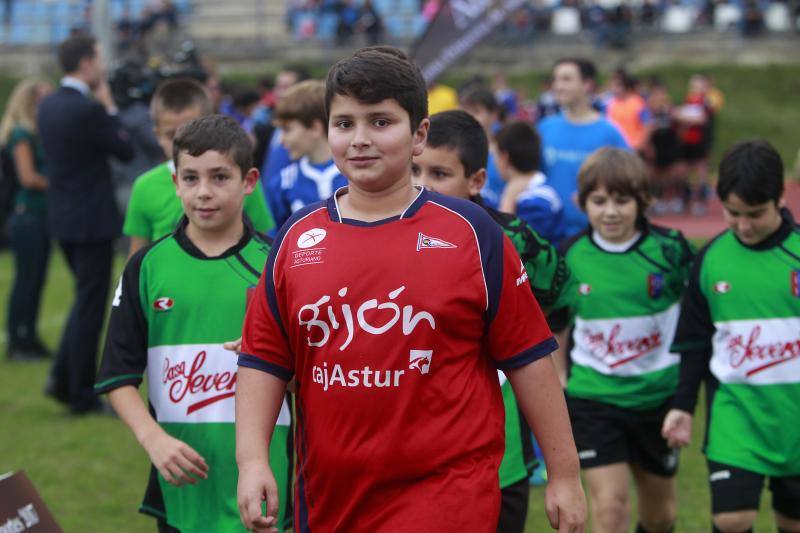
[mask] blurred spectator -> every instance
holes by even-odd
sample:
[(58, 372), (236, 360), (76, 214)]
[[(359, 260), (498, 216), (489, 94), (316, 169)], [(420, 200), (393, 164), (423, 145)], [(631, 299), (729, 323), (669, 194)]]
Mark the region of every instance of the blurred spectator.
[(647, 125), (650, 119), (649, 112), (645, 101), (638, 91), (638, 80), (623, 69), (617, 69), (612, 76), (611, 87), (612, 95), (607, 105), (606, 116), (611, 122), (619, 128), (629, 146), (636, 150), (642, 149), (647, 140)]
[(360, 12), (360, 17), (358, 22), (359, 30), (367, 36), (367, 45), (376, 45), (381, 43), (384, 39), (384, 28), (383, 21), (379, 13), (374, 6), (372, 0), (364, 0)]
[(588, 0), (588, 4), (584, 9), (583, 16), (584, 20), (583, 25), (592, 33), (593, 39), (593, 43), (596, 48), (602, 48), (607, 45), (609, 37), (609, 31), (606, 10), (601, 6), (597, 0)]
[(121, 228), (121, 218), (115, 202), (108, 157), (113, 156), (126, 162), (134, 156), (127, 134), (116, 116), (118, 112), (105, 77), (105, 65), (95, 38), (77, 35), (59, 45), (58, 58), (64, 74), (60, 88), (41, 102), (36, 123), (46, 157), (50, 161), (48, 216), (51, 235), (58, 240), (76, 283), (76, 297), (67, 322), (46, 390), (47, 394), (68, 405), (73, 413), (79, 414), (106, 410), (93, 391), (99, 338), (108, 300), (113, 254), (113, 242)]
[(644, 0), (640, 9), (639, 20), (642, 26), (646, 28), (653, 28), (656, 26), (659, 16), (659, 9), (656, 0)]
[(496, 165), (506, 185), (503, 191), (500, 206), (501, 211), (517, 215), (540, 235), (553, 244), (558, 243), (565, 235), (563, 204), (555, 190), (547, 184), (546, 176), (540, 171), (540, 138), (530, 124), (518, 121), (507, 124), (496, 134)]
[(744, 0), (742, 4), (742, 9), (743, 11), (741, 23), (741, 32), (746, 37), (751, 37), (759, 35), (764, 31), (764, 17), (760, 6), (757, 0)]
[(588, 220), (577, 204), (577, 176), (579, 168), (587, 156), (599, 148), (606, 146), (628, 147), (619, 130), (602, 116), (591, 104), (597, 75), (594, 63), (577, 57), (558, 60), (553, 71), (553, 88), (561, 110), (559, 114), (546, 118), (539, 123), (539, 130), (542, 140), (542, 169), (548, 180), (548, 184), (557, 191), (563, 203), (568, 236), (576, 234), (586, 228)]
[(709, 175), (709, 157), (712, 146), (713, 109), (707, 97), (707, 93), (709, 85), (706, 77), (702, 75), (693, 75), (689, 81), (688, 92), (681, 107), (677, 111), (676, 115), (680, 128), (680, 136), (683, 147), (683, 158), (687, 166), (687, 172), (690, 180), (694, 177), (694, 189), (691, 208), (692, 214), (699, 216), (705, 214), (708, 197), (710, 192), (708, 183)]
[(223, 99), (223, 103), (220, 109), (220, 112), (234, 118), (237, 122), (248, 134), (253, 135), (254, 125), (253, 114), (259, 105), (261, 100), (261, 96), (257, 90), (244, 87), (236, 87), (231, 90), (231, 94), (227, 97)]
[(12, 92), (0, 123), (0, 141), (4, 170), (7, 178), (16, 180), (18, 188), (14, 198), (13, 211), (8, 220), (9, 241), (15, 264), (15, 273), (10, 292), (7, 311), (8, 353), (8, 360), (23, 360), (47, 358), (51, 355), (38, 336), (37, 323), (43, 286), (45, 282), (50, 250), (50, 238), (47, 226), (47, 208), (48, 168), (42, 147), (37, 134), (36, 121), (36, 111), (40, 102), (52, 89), (49, 84), (38, 80), (26, 80), (19, 83)]
[(169, 0), (157, 0), (147, 5), (143, 11), (140, 27), (142, 34), (146, 36), (150, 32), (159, 24), (162, 23), (170, 30), (175, 30), (178, 24), (177, 7)]
[(337, 16), (336, 45), (341, 46), (349, 43), (356, 30), (360, 15), (359, 10), (354, 4), (354, 0), (339, 0), (335, 2), (334, 7)]
[(607, 19), (609, 26), (609, 44), (612, 48), (619, 49), (625, 49), (629, 48), (632, 35), (633, 25), (633, 13), (629, 5), (624, 1), (608, 11)]
[(270, 76), (265, 76), (258, 81), (258, 90), (260, 94), (260, 99), (258, 104), (251, 115), (253, 124), (253, 129), (252, 133), (255, 138), (254, 161), (259, 162), (264, 161), (270, 140), (274, 132), (275, 128), (272, 122), (272, 115), (275, 104), (275, 93), (274, 95), (275, 80)]
[(505, 73), (499, 71), (495, 73), (493, 85), (494, 94), (496, 100), (504, 110), (504, 115), (508, 117), (516, 116), (518, 109), (518, 100), (516, 91), (508, 85), (508, 82)]
[(678, 124), (673, 115), (674, 110), (668, 90), (659, 81), (651, 84), (647, 102), (651, 118), (647, 141), (642, 152), (645, 160), (649, 165), (653, 178), (655, 201), (653, 208), (655, 214), (671, 213), (676, 214), (682, 213), (685, 207), (686, 187), (683, 165), (681, 164), (682, 152), (681, 142), (678, 136)]

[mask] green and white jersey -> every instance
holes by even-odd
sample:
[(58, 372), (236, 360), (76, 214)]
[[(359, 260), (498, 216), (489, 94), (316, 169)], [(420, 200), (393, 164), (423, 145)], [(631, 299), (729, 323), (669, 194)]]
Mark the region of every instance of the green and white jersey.
[[(173, 232), (176, 225), (183, 215), (183, 210), (180, 200), (176, 195), (172, 175), (175, 169), (174, 162), (170, 160), (157, 166), (138, 177), (134, 182), (122, 229), (125, 235), (154, 241)], [(267, 207), (260, 181), (252, 193), (245, 198), (244, 211), (250, 219), (257, 232), (266, 233), (274, 227), (274, 221)]]
[[(170, 525), (184, 532), (243, 531), (236, 500), (238, 472), (235, 460), (235, 391), (237, 372), (237, 355), (223, 348), (223, 343), (240, 337), (247, 303), (247, 294), (255, 287), (271, 247), (246, 223), (245, 234), (238, 244), (217, 257), (206, 257), (185, 235), (185, 216), (175, 233), (161, 239), (136, 253), (127, 264), (114, 296), (105, 350), (95, 389), (101, 394), (126, 385), (139, 386), (146, 372), (151, 413), (166, 432), (195, 449), (209, 465), (208, 479), (180, 487), (171, 486), (153, 469), (141, 511), (167, 520)], [(290, 437), (291, 413), (288, 403), (284, 401), (270, 447), (270, 459), (280, 490), (281, 514), (279, 523), (283, 524), (291, 479), (287, 442)]]
[[(784, 212), (784, 220), (777, 232), (758, 245), (746, 246), (730, 231), (723, 232), (701, 252), (690, 279), (673, 350), (681, 352), (685, 365), (702, 367), (713, 376), (709, 389), (710, 410), (707, 431), (706, 456), (711, 460), (770, 476), (800, 475), (800, 356), (800, 232), (788, 212)], [(700, 373), (682, 370), (681, 376)], [(699, 379), (693, 385), (695, 398)]]
[(578, 281), (578, 296), (574, 309), (570, 374), (567, 385), (567, 394), (573, 397), (588, 399), (634, 410), (648, 410), (656, 408), (673, 395), (678, 379), (678, 357), (669, 352), (679, 314), (679, 301), (684, 288), (693, 254), (689, 244), (680, 232), (650, 225), (644, 222), (639, 236), (632, 242), (620, 247), (602, 241), (596, 233), (588, 230), (577, 236), (567, 244), (565, 255), (568, 266)]

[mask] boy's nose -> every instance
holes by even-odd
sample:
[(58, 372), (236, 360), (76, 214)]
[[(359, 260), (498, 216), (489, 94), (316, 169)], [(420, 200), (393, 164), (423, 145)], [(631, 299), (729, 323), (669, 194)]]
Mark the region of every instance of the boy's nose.
[(368, 146), (370, 143), (368, 136), (366, 134), (365, 128), (356, 126), (354, 130), (353, 136), (351, 142), (352, 146), (359, 147)]
[(200, 180), (200, 182), (198, 185), (197, 194), (198, 198), (211, 198), (211, 188), (209, 184), (204, 180)]
[(746, 232), (751, 230), (752, 229), (752, 225), (750, 221), (745, 218), (741, 218), (737, 221), (737, 225), (740, 232)]

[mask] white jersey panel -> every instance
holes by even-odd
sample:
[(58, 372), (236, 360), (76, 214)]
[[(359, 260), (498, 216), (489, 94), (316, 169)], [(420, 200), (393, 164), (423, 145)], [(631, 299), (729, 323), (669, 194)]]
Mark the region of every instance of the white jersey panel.
[(680, 303), (676, 303), (664, 311), (654, 315), (608, 319), (594, 319), (588, 320), (576, 317), (573, 335), (574, 345), (571, 354), (573, 363), (591, 368), (602, 374), (620, 376), (636, 376), (665, 369), (679, 363), (679, 355), (669, 353), (669, 348), (672, 343), (680, 310)]
[[(147, 378), (149, 399), (156, 412), (158, 423), (235, 423), (235, 405), (234, 398), (238, 366), (236, 353), (223, 349), (223, 344), (198, 344), (194, 345), (171, 345), (148, 348)], [(290, 410), (284, 399), (276, 425), (290, 425)]]
[(754, 385), (792, 384), (800, 382), (800, 317), (747, 320), (735, 320), (715, 323), (716, 331), (712, 340), (713, 346), (713, 354), (711, 362), (711, 371), (721, 383), (738, 383)]

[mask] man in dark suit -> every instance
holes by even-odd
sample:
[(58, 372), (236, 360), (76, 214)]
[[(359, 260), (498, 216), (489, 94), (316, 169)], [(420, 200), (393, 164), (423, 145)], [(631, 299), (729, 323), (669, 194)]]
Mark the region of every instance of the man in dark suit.
[(59, 46), (58, 59), (64, 74), (60, 88), (42, 101), (38, 113), (38, 129), (46, 155), (51, 165), (48, 206), (50, 232), (60, 245), (76, 281), (76, 296), (55, 360), (46, 392), (67, 405), (77, 414), (100, 410), (102, 406), (93, 392), (98, 344), (108, 297), (113, 255), (112, 242), (121, 229), (121, 218), (116, 206), (108, 157), (113, 156), (126, 162), (134, 156), (127, 134), (115, 116), (117, 111), (106, 80), (103, 59), (94, 38), (87, 36), (74, 36), (65, 41)]

